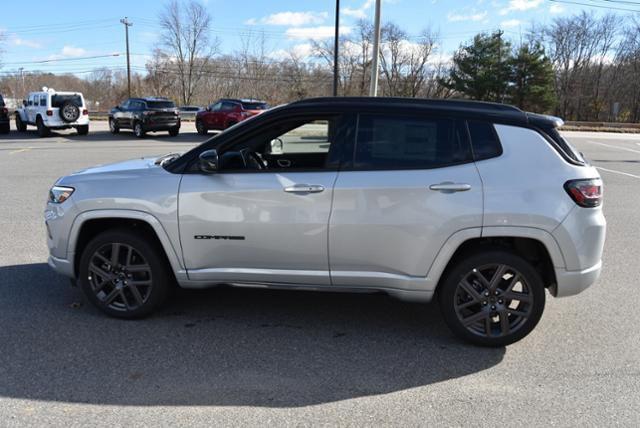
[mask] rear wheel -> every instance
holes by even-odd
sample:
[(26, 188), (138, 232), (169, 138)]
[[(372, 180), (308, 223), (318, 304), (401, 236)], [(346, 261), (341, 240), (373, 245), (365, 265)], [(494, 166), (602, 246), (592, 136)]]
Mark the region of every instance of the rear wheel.
[(198, 134), (201, 135), (206, 135), (208, 131), (206, 127), (204, 125), (201, 120), (196, 120), (196, 129)]
[(36, 120), (37, 131), (40, 138), (41, 137), (48, 137), (51, 133), (49, 128), (47, 128), (42, 119), (39, 115)]
[(97, 307), (108, 315), (120, 318), (139, 318), (149, 315), (165, 301), (172, 287), (172, 275), (160, 250), (143, 235), (126, 229), (117, 229), (104, 232), (94, 238), (83, 251), (79, 268), (79, 282), (88, 299)]
[(19, 114), (16, 114), (15, 118), (16, 126), (17, 130), (20, 132), (25, 132), (27, 129), (27, 127), (26, 123), (23, 122)]
[(453, 332), (462, 339), (481, 346), (504, 346), (520, 340), (533, 330), (542, 316), (545, 303), (545, 291), (542, 279), (534, 267), (527, 261), (519, 256), (500, 249), (495, 249), (472, 254), (466, 257), (451, 269), (438, 290), (440, 307), (446, 322)]
[(144, 138), (145, 134), (142, 124), (140, 122), (136, 122), (134, 125), (134, 133), (137, 138)]
[(114, 119), (109, 119), (109, 129), (112, 134), (116, 134), (119, 133), (119, 128), (116, 123)]
[(81, 125), (76, 127), (77, 133), (80, 135), (88, 135), (89, 131), (89, 125)]
[(168, 130), (169, 134), (169, 135), (173, 137), (177, 136), (179, 133), (179, 127), (175, 127)]
[(10, 132), (10, 125), (11, 124), (7, 123), (0, 126), (0, 133), (1, 133), (5, 134)]

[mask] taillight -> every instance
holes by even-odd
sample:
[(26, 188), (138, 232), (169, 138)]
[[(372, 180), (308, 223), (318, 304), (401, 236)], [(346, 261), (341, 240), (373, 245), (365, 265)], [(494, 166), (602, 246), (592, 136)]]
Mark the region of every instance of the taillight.
[(88, 115), (89, 113), (87, 109), (84, 109), (82, 112), (83, 115)]
[(569, 180), (564, 184), (564, 188), (574, 201), (578, 205), (582, 207), (596, 207), (602, 205), (603, 189), (601, 178), (595, 178), (593, 179), (585, 179)]
[(51, 110), (47, 110), (46, 113), (47, 116), (53, 116), (53, 111)]

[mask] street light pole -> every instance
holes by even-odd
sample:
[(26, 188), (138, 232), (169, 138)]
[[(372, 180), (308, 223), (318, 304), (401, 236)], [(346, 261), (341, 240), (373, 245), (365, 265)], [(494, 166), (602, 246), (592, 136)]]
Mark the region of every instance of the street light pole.
[(372, 67), (370, 87), (370, 91), (369, 95), (374, 97), (377, 96), (378, 86), (378, 69), (380, 38), (381, 29), (380, 28), (381, 0), (376, 0), (375, 9), (374, 34), (373, 50)]
[(334, 59), (333, 82), (333, 95), (334, 97), (338, 95), (339, 69), (338, 59), (339, 57), (339, 27), (340, 5), (340, 0), (336, 0), (335, 17), (335, 25), (334, 48)]
[(120, 23), (124, 24), (125, 28), (126, 46), (127, 69), (128, 96), (130, 99), (131, 95), (131, 91), (130, 64), (129, 43), (129, 39), (128, 32), (129, 27), (133, 25), (126, 16), (125, 18), (120, 20)]

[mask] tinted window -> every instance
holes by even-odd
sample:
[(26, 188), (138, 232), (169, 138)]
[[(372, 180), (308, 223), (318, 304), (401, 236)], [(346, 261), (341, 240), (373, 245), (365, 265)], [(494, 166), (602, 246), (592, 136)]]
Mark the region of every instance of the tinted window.
[(40, 100), (40, 106), (46, 107), (47, 103), (47, 96), (45, 95), (41, 95)]
[(3, 98), (1, 94), (0, 96), (0, 106), (5, 106), (5, 103)]
[(397, 118), (385, 116), (361, 115), (359, 121), (358, 131), (354, 161), (354, 169), (423, 169), (439, 167), (468, 161), (471, 157), (468, 144), (461, 127), (456, 120), (444, 118)]
[(60, 108), (65, 102), (69, 101), (78, 107), (82, 107), (82, 99), (80, 95), (66, 95), (54, 94), (51, 98), (51, 106), (54, 108)]
[(148, 107), (148, 108), (153, 109), (175, 108), (175, 104), (171, 101), (147, 101), (146, 103)]
[(474, 156), (476, 160), (488, 159), (494, 157), (500, 156), (502, 153), (502, 148), (499, 139), (492, 123), (477, 121), (469, 121), (468, 126), (471, 139)]
[(257, 102), (242, 102), (242, 105), (244, 109), (249, 110), (265, 110), (269, 108), (269, 106), (267, 103)]
[(237, 106), (237, 104), (229, 102), (223, 102), (222, 105), (221, 110), (224, 111), (230, 111), (235, 110), (235, 109)]

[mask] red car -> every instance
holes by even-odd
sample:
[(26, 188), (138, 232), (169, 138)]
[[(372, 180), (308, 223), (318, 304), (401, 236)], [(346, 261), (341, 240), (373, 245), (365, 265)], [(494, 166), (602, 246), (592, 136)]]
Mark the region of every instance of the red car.
[(198, 112), (196, 116), (196, 129), (199, 134), (204, 135), (210, 130), (223, 130), (250, 117), (261, 113), (269, 108), (269, 105), (263, 101), (248, 99), (220, 99), (215, 103), (210, 105), (203, 111)]

